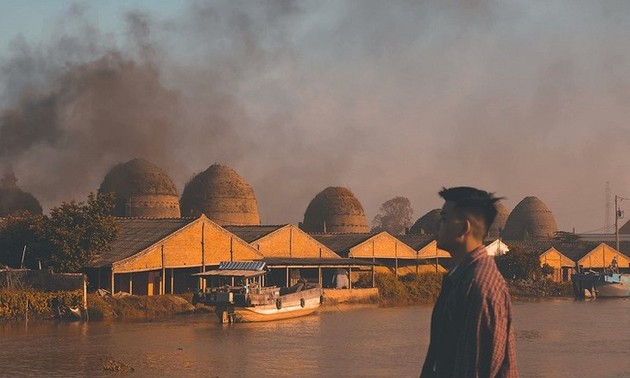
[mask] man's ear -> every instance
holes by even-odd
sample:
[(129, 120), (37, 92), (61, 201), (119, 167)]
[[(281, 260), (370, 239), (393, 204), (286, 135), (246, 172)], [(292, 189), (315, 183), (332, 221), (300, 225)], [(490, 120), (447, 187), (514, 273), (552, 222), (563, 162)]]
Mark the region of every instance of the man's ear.
[(472, 224), (469, 219), (466, 219), (462, 224), (461, 234), (462, 236), (471, 234), (472, 232)]

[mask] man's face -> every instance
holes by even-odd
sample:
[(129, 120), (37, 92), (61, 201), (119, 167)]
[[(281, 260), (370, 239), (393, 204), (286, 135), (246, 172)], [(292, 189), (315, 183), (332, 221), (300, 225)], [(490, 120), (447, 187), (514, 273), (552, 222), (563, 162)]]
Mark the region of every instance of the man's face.
[(441, 210), (437, 236), (437, 247), (451, 253), (455, 245), (459, 244), (459, 237), (463, 234), (464, 224), (462, 220), (456, 212), (454, 203), (446, 200)]

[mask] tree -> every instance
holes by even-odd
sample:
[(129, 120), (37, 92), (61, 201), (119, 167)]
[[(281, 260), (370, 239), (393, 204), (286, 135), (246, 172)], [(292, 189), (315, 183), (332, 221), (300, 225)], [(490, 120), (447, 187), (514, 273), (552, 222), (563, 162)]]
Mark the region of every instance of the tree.
[[(43, 222), (43, 216), (39, 215), (34, 215), (28, 212), (21, 213), (23, 214), (9, 216), (0, 225), (0, 265), (5, 265), (14, 268), (20, 268), (21, 266), (34, 268), (38, 265), (39, 255), (41, 248), (38, 237), (41, 233), (41, 229)], [(24, 253), (24, 260), (22, 263), (22, 256)]]
[(391, 234), (396, 235), (404, 233), (405, 229), (411, 226), (413, 211), (410, 200), (405, 197), (397, 196), (383, 203), (380, 208), (379, 213), (372, 222), (372, 232), (388, 231)]
[(509, 252), (503, 255), (497, 256), (495, 258), (496, 265), (503, 276), (507, 279), (521, 279), (528, 280), (541, 276), (541, 267), (538, 254), (532, 253), (524, 252), (512, 247), (511, 247)]
[(44, 217), (40, 241), (45, 246), (44, 255), (47, 266), (59, 271), (70, 272), (78, 271), (89, 263), (93, 257), (107, 251), (117, 234), (116, 222), (111, 214), (114, 203), (114, 198), (112, 194), (89, 194), (87, 202), (64, 202), (58, 207), (52, 208), (49, 215)]
[(548, 264), (546, 263), (542, 265), (541, 269), (541, 273), (544, 278), (547, 278), (551, 276), (555, 273), (555, 269), (551, 266)]

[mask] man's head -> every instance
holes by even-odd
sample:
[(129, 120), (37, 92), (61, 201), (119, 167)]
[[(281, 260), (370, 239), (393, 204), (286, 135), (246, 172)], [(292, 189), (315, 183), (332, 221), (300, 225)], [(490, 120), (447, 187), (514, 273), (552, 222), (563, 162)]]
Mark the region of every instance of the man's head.
[(438, 193), (445, 201), (441, 211), (438, 235), (437, 240), (439, 248), (452, 252), (456, 249), (461, 249), (471, 245), (482, 243), (497, 214), (495, 203), (501, 199), (496, 197), (491, 193), (471, 187), (455, 187), (453, 188), (444, 188)]

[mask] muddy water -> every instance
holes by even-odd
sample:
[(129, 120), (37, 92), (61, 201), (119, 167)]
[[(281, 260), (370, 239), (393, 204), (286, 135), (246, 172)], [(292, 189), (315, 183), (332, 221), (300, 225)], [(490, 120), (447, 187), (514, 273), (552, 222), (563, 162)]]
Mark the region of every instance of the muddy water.
[[(388, 308), (367, 307), (363, 308), (327, 307), (315, 316), (277, 322), (220, 326), (211, 315), (184, 316), (165, 321), (136, 323), (118, 322), (63, 323), (43, 322), (0, 324), (0, 376), (118, 376), (103, 369), (103, 361), (108, 358), (134, 368), (132, 376), (194, 376), (217, 377), (292, 376), (382, 376), (417, 377), (427, 346), (431, 306), (416, 307)], [(568, 300), (514, 303), (519, 369), (523, 377), (630, 377), (630, 363), (626, 355), (630, 347), (630, 300), (579, 302)]]

